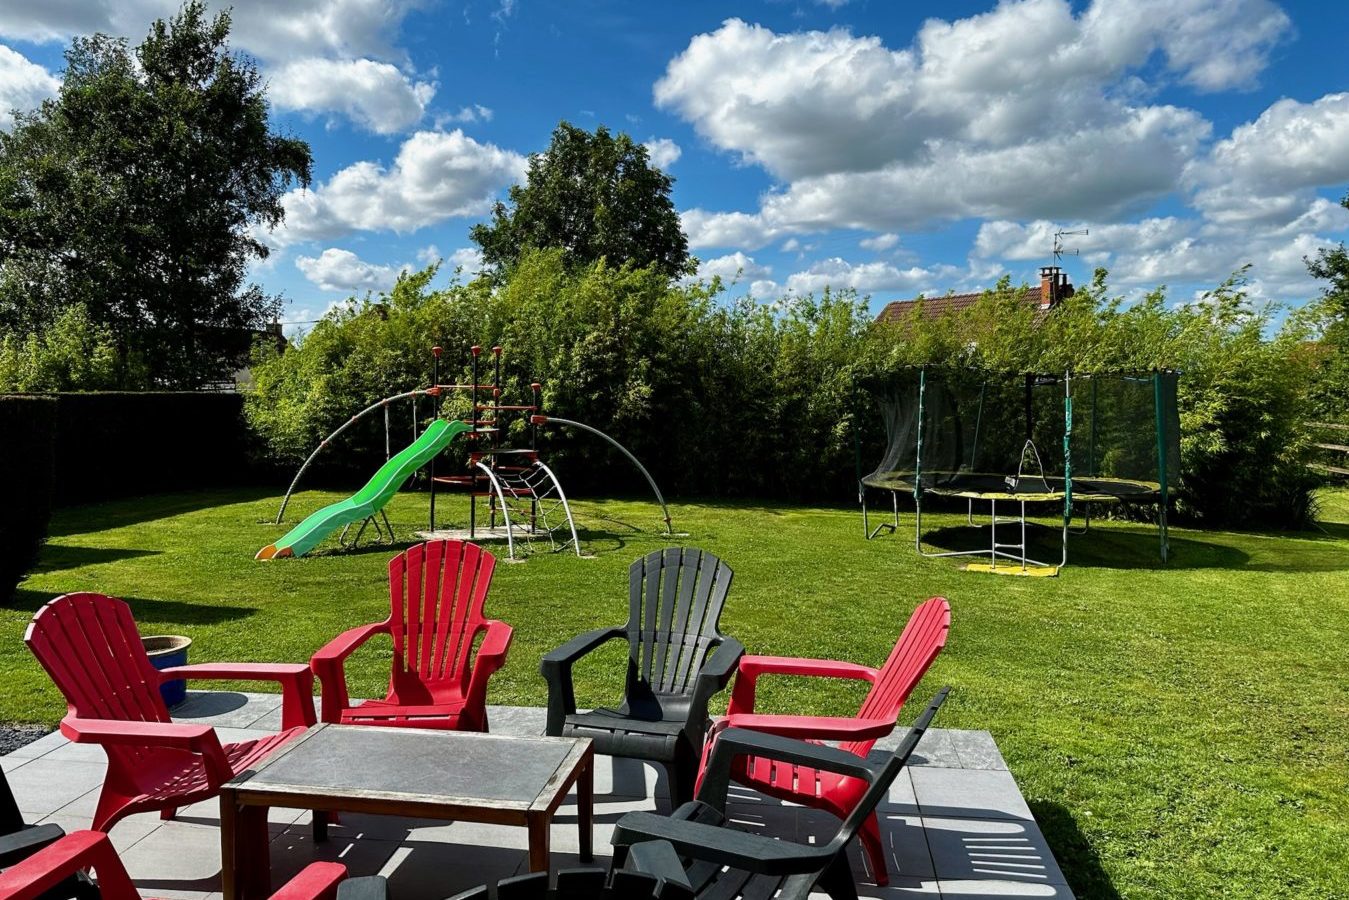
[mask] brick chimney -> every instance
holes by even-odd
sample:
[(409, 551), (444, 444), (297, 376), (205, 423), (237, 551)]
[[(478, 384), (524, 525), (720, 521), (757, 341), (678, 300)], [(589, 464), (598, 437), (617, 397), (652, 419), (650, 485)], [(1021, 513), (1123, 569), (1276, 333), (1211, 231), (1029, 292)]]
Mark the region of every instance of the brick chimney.
[(1060, 302), (1073, 294), (1074, 290), (1066, 274), (1057, 266), (1046, 266), (1040, 268), (1041, 282), (1041, 292), (1040, 309), (1045, 310), (1051, 309)]

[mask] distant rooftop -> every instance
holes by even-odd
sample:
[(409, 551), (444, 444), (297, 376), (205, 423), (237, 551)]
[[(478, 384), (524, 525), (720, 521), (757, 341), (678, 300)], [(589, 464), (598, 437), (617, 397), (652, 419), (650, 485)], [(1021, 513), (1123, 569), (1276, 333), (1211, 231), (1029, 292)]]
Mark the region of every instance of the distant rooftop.
[[(904, 319), (918, 305), (920, 317), (927, 319), (934, 319), (954, 314), (974, 304), (985, 294), (981, 292), (954, 294), (912, 300), (894, 301), (886, 305), (877, 317), (877, 322), (888, 322)], [(1021, 298), (1026, 304), (1041, 310), (1048, 311), (1075, 292), (1067, 276), (1056, 266), (1041, 267), (1041, 282), (1039, 286), (1027, 288)]]

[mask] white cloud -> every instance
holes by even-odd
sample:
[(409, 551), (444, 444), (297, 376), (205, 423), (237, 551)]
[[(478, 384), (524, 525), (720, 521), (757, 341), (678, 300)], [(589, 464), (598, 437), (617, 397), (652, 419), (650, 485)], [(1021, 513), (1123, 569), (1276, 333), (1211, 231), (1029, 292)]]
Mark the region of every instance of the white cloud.
[(493, 196), (502, 188), (523, 177), (527, 162), (522, 155), (471, 139), (457, 129), (451, 132), (423, 131), (415, 133), (403, 143), (393, 164), (387, 167), (372, 161), (360, 161), (337, 172), (325, 183), (312, 190), (292, 190), (285, 195), (286, 221), (282, 228), (270, 236), (269, 241), (282, 245), (304, 240), (327, 239), (360, 230), (388, 230), (405, 234), (452, 217), (482, 214), (488, 209)]
[[(419, 4), (418, 0), (209, 0), (207, 7), (214, 12), (230, 7), (233, 23), (231, 44), (268, 62), (315, 56), (362, 57), (403, 60), (403, 54), (394, 48), (393, 40), (407, 12)], [(114, 2), (83, 2), (79, 0), (56, 0), (50, 3), (0, 3), (0, 36), (40, 42), (68, 40), (71, 36), (99, 31), (140, 41), (154, 18), (171, 18), (179, 9), (181, 0), (118, 0)]]
[(439, 124), (455, 122), (463, 123), (490, 122), (495, 114), (493, 110), (480, 104), (473, 104), (468, 106), (461, 107), (458, 112), (443, 116)]
[(481, 250), (475, 247), (457, 249), (451, 253), (447, 261), (451, 268), (459, 268), (467, 275), (475, 275), (483, 269), (484, 262)]
[(709, 279), (720, 276), (724, 281), (731, 281), (763, 279), (772, 273), (771, 267), (759, 263), (752, 257), (738, 251), (731, 254), (715, 258), (701, 263), (696, 278)]
[(414, 82), (391, 64), (367, 59), (343, 60), (310, 58), (287, 63), (270, 74), (268, 96), (279, 108), (321, 113), (336, 112), (344, 114), (358, 124), (376, 133), (387, 134), (404, 131), (420, 122), (437, 86), (427, 82)]
[(1214, 221), (1229, 223), (1285, 223), (1303, 214), (1313, 199), (1316, 187), (1342, 184), (1349, 180), (1349, 93), (1328, 94), (1309, 104), (1285, 98), (1271, 105), (1256, 120), (1237, 127), (1227, 139), (1217, 142), (1208, 157), (1195, 163), (1188, 174), (1196, 190), (1195, 205)]
[(862, 248), (878, 252), (882, 252), (890, 249), (896, 246), (899, 242), (899, 235), (892, 233), (885, 233), (868, 238), (862, 239), (859, 243)]
[(38, 106), (45, 100), (56, 95), (62, 83), (43, 67), (32, 62), (22, 55), (8, 47), (0, 45), (0, 129), (9, 129), (14, 124), (13, 111), (28, 111)]
[(337, 248), (327, 248), (318, 257), (298, 256), (294, 262), (306, 279), (325, 291), (340, 292), (387, 291), (392, 288), (400, 273), (407, 270), (408, 266), (398, 267), (370, 263), (360, 259), (354, 252)]
[(644, 143), (648, 151), (651, 164), (660, 169), (667, 169), (677, 161), (683, 153), (678, 144), (669, 138), (652, 138)]
[(904, 270), (884, 261), (855, 264), (838, 257), (833, 257), (812, 264), (808, 269), (789, 275), (786, 284), (787, 289), (796, 294), (817, 293), (828, 287), (835, 290), (850, 288), (864, 294), (882, 291), (916, 292), (932, 285), (935, 278), (954, 275), (954, 270), (942, 269), (938, 271), (916, 266)]
[(987, 13), (952, 22), (928, 20), (909, 47), (891, 49), (877, 37), (856, 36), (844, 29), (782, 34), (732, 18), (715, 31), (697, 36), (672, 60), (653, 90), (657, 104), (680, 115), (713, 145), (767, 170), (786, 184), (764, 195), (756, 214), (694, 210), (685, 215), (706, 247), (735, 235), (761, 244), (782, 235), (843, 227), (887, 231), (964, 218), (1117, 218), (1173, 190), (1209, 135), (1210, 124), (1193, 110), (1138, 101), (1159, 86), (1142, 82), (1150, 58), (1161, 58), (1164, 76), (1205, 90), (1247, 85), (1264, 67), (1271, 48), (1289, 29), (1288, 17), (1268, 0), (1096, 0), (1076, 16), (1067, 0), (1008, 0)]
[(681, 226), (688, 238), (690, 248), (738, 246), (754, 249), (764, 246), (781, 234), (781, 229), (767, 224), (761, 215), (740, 212), (720, 213), (695, 208), (680, 213)]
[(1067, 231), (1087, 230), (1089, 234), (1065, 236), (1063, 245), (1069, 252), (1076, 251), (1086, 258), (1102, 253), (1108, 254), (1149, 252), (1172, 246), (1196, 233), (1199, 223), (1195, 220), (1170, 216), (1148, 218), (1134, 223), (1116, 224), (1056, 223), (1045, 220), (1023, 223), (1001, 220), (981, 223), (972, 252), (976, 258), (995, 258), (1024, 261), (1048, 259), (1052, 250), (1055, 232), (1061, 229)]

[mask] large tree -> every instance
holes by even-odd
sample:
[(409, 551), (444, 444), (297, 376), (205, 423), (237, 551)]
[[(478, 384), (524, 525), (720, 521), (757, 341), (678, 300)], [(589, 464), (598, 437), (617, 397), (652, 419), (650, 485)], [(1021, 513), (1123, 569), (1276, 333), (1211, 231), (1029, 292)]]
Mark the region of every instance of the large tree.
[(139, 47), (105, 35), (76, 39), (66, 54), (67, 66), (59, 95), (31, 113), (18, 115), (12, 132), (0, 135), (0, 328), (20, 334), (44, 331), (71, 305), (81, 304), (96, 324), (109, 330), (130, 371), (144, 373), (150, 385), (189, 387), (219, 376), (247, 354), (253, 330), (277, 313), (279, 302), (246, 280), (248, 264), (268, 255), (254, 231), (277, 226), (285, 216), (280, 197), (292, 183), (309, 183), (312, 159), (306, 142), (271, 131), (264, 86), (253, 62), (228, 50), (229, 14), (208, 17), (201, 2), (190, 0), (170, 22), (156, 21)]
[(604, 258), (613, 265), (651, 266), (672, 277), (693, 273), (695, 266), (670, 195), (674, 179), (650, 164), (648, 150), (625, 134), (612, 135), (603, 125), (592, 133), (562, 121), (554, 132), (548, 150), (531, 156), (525, 184), (511, 187), (508, 203), (496, 202), (490, 223), (473, 227), (470, 237), (481, 247), (486, 265), (500, 272), (512, 268), (526, 248), (560, 248), (568, 265), (585, 265)]
[[(1337, 247), (1320, 249), (1316, 258), (1306, 260), (1310, 275), (1327, 282), (1320, 297), (1310, 305), (1310, 310), (1320, 328), (1319, 354), (1320, 358), (1316, 378), (1311, 390), (1312, 416), (1339, 419), (1349, 415), (1349, 249), (1341, 242)], [(1341, 200), (1341, 204), (1349, 209), (1349, 194)]]

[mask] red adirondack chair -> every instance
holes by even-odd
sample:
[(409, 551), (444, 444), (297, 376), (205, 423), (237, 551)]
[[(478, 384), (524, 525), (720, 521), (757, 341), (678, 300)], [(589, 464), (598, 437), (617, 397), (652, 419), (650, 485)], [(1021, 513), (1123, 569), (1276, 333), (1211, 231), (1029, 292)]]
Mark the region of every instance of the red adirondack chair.
[[(944, 645), (950, 628), (950, 606), (944, 598), (932, 598), (916, 607), (885, 664), (879, 669), (847, 662), (764, 656), (746, 656), (741, 659), (727, 714), (714, 725), (714, 734), (731, 726), (817, 742), (840, 741), (839, 748), (865, 758), (878, 739), (892, 732), (903, 704)], [(762, 793), (788, 801), (826, 810), (844, 819), (868, 788), (865, 780), (758, 757), (741, 757), (732, 768), (732, 779)], [(857, 714), (851, 718), (754, 714), (756, 681), (764, 674), (845, 678), (871, 682), (872, 686)], [(874, 811), (858, 832), (879, 886), (888, 884), (886, 859), (880, 840), (878, 821)], [(709, 741), (702, 760), (705, 767), (714, 741)]]
[[(94, 593), (73, 593), (51, 600), (34, 615), (23, 639), (68, 701), (68, 713), (59, 726), (63, 734), (76, 743), (102, 744), (108, 758), (108, 769), (93, 820), (94, 830), (105, 831), (126, 815), (159, 809), (167, 820), (179, 807), (218, 795), (220, 785), (300, 735), (315, 719), (312, 701), (313, 677), (307, 666), (282, 664), (197, 664), (156, 671), (149, 661), (128, 604), (118, 599)], [(182, 678), (279, 681), (283, 691), (282, 732), (264, 738), (222, 745), (211, 726), (173, 723), (159, 691), (160, 682)]]
[[(66, 836), (29, 858), (0, 872), (0, 900), (37, 900), (54, 895), (48, 893), (79, 872), (92, 868), (97, 876), (99, 894), (103, 900), (141, 900), (107, 834), (96, 831), (78, 831)], [(331, 862), (317, 862), (309, 865), (272, 896), (271, 900), (333, 900), (347, 872), (345, 865)]]
[[(483, 607), (495, 566), (495, 557), (475, 544), (450, 540), (436, 540), (412, 547), (389, 561), (391, 615), (384, 621), (350, 629), (332, 640), (312, 657), (311, 667), (322, 683), (321, 716), (324, 722), (478, 731), (487, 731), (486, 694), (488, 678), (505, 663), (513, 629), (503, 622), (483, 618)], [(367, 640), (382, 634), (390, 636), (393, 644), (392, 672), (386, 698), (352, 705), (347, 690), (343, 661)], [(485, 635), (475, 655), (473, 647), (479, 635)]]

